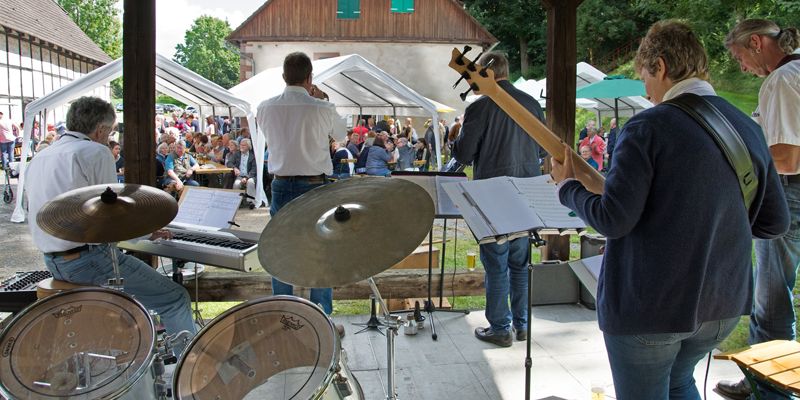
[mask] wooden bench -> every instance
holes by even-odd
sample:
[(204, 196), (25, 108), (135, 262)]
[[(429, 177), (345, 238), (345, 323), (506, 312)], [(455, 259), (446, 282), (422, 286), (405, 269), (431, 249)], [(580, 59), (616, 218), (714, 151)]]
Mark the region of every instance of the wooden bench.
[[(778, 390), (788, 394), (800, 395), (800, 343), (794, 341), (778, 340), (760, 343), (744, 349), (715, 355), (715, 359), (731, 360), (737, 364), (751, 383), (751, 387), (755, 387), (754, 377), (768, 383)], [(758, 391), (754, 391), (756, 398), (760, 398)]]

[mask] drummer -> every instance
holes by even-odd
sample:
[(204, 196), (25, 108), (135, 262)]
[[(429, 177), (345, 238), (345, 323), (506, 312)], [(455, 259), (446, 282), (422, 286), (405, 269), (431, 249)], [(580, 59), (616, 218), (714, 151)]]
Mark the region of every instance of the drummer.
[[(80, 284), (101, 286), (114, 276), (111, 257), (108, 244), (76, 243), (59, 239), (44, 232), (36, 223), (37, 213), (48, 201), (65, 192), (92, 185), (117, 183), (114, 159), (108, 148), (108, 135), (115, 124), (115, 112), (111, 104), (95, 97), (81, 97), (72, 103), (67, 114), (67, 130), (45, 151), (40, 152), (30, 163), (27, 174), (29, 184), (26, 188), (29, 204), (28, 220), (34, 244), (44, 253), (45, 264), (55, 279)], [(137, 258), (124, 254), (115, 248), (125, 292), (132, 295), (146, 307), (156, 311), (161, 317), (168, 335), (187, 330), (192, 336), (197, 332), (191, 314), (189, 294), (182, 286), (165, 277)], [(153, 238), (170, 236), (168, 231), (153, 232)]]
[[(282, 94), (264, 101), (258, 106), (257, 121), (264, 133), (269, 151), (268, 170), (275, 175), (271, 185), (272, 199), (270, 206), (270, 215), (275, 215), (281, 208), (292, 200), (313, 189), (326, 183), (328, 178), (332, 173), (332, 165), (328, 150), (329, 136), (339, 142), (344, 140), (347, 132), (345, 122), (337, 112), (334, 104), (328, 101), (328, 95), (312, 84), (312, 64), (310, 58), (302, 52), (295, 52), (286, 56), (283, 65), (283, 78), (287, 85)], [(332, 288), (313, 288), (310, 292), (310, 301), (320, 305), (327, 314), (332, 314)], [(272, 286), (274, 294), (292, 295), (294, 287), (273, 277)]]

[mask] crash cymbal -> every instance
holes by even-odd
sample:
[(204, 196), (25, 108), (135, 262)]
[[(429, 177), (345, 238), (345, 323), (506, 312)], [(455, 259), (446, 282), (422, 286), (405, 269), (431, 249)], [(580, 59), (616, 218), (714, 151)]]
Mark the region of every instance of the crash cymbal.
[(122, 241), (149, 234), (163, 227), (173, 220), (178, 210), (177, 202), (168, 193), (149, 186), (130, 184), (105, 184), (76, 189), (62, 194), (45, 204), (37, 215), (36, 222), (42, 230), (60, 239), (83, 243), (106, 243)]
[(338, 181), (315, 189), (290, 202), (271, 219), (262, 233), (258, 247), (259, 260), (266, 270), (281, 281), (305, 287), (332, 287), (358, 282), (386, 270), (412, 253), (430, 231), (434, 216), (434, 206), (430, 196), (421, 186), (404, 180), (388, 178), (358, 178)]

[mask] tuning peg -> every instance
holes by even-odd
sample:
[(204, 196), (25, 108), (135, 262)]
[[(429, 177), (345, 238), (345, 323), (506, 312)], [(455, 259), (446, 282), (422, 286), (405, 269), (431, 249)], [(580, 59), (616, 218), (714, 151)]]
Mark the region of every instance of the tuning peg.
[(454, 84), (452, 88), (455, 89), (462, 80), (469, 78), (469, 74), (465, 72), (464, 71), (461, 75), (461, 76)]
[(474, 72), (477, 70), (475, 66), (475, 63), (479, 61), (481, 56), (484, 54), (484, 51), (478, 54), (478, 55), (467, 67), (470, 71)]
[(479, 73), (479, 75), (485, 78), (489, 77), (488, 76), (487, 69), (489, 69), (495, 60), (496, 59), (493, 59), (489, 61), (486, 66), (483, 67)]
[(471, 46), (467, 45), (465, 45), (463, 50), (460, 55), (456, 58), (456, 64), (460, 65), (464, 65), (465, 64), (463, 59), (464, 55), (470, 51), (472, 50)]
[(464, 92), (460, 94), (460, 99), (461, 97), (462, 101), (466, 101), (465, 100), (470, 91), (476, 90), (480, 90), (479, 89), (477, 85), (478, 84), (472, 83), (468, 89)]

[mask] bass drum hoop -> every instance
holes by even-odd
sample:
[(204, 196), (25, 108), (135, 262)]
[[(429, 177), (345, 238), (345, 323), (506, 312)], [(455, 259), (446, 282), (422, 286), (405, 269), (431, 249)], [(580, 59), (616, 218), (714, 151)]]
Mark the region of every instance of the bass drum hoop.
[[(98, 287), (81, 288), (60, 292), (39, 300), (25, 308), (16, 315), (12, 319), (0, 334), (0, 346), (2, 346), (2, 353), (0, 353), (0, 367), (7, 371), (11, 371), (11, 365), (13, 348), (20, 342), (13, 336), (9, 342), (7, 335), (15, 332), (18, 323), (30, 317), (31, 312), (48, 304), (55, 304), (63, 298), (80, 296), (86, 293), (101, 293), (116, 296), (130, 302), (141, 311), (141, 315), (145, 317), (141, 321), (147, 321), (147, 327), (140, 339), (143, 348), (148, 348), (147, 355), (132, 374), (119, 373), (115, 378), (107, 382), (103, 386), (113, 385), (119, 382), (123, 382), (118, 389), (99, 397), (94, 393), (97, 389), (78, 395), (70, 396), (70, 399), (84, 399), (88, 400), (99, 399), (114, 399), (121, 398), (148, 375), (152, 373), (151, 369), (154, 356), (153, 350), (155, 346), (155, 327), (146, 308), (131, 296), (121, 291)], [(16, 395), (10, 392), (5, 383), (0, 378), (0, 395), (13, 400)], [(51, 395), (39, 394), (39, 396), (25, 397), (32, 399), (60, 399), (65, 397)], [(128, 311), (133, 314), (132, 310), (123, 307), (119, 304), (114, 304)], [(62, 306), (68, 306), (72, 303), (63, 303)], [(91, 298), (77, 299), (78, 300), (92, 300)], [(24, 388), (18, 381), (14, 383)]]
[(194, 337), (184, 351), (176, 366), (171, 384), (173, 397), (177, 400), (197, 398), (193, 395), (186, 397), (182, 396), (179, 383), (187, 362), (187, 357), (207, 333), (214, 329), (217, 324), (228, 319), (244, 309), (268, 302), (284, 302), (299, 303), (324, 317), (327, 322), (332, 333), (333, 345), (331, 361), (329, 365), (325, 367), (325, 376), (309, 399), (321, 399), (326, 392), (331, 386), (340, 362), (341, 344), (333, 322), (319, 306), (303, 298), (285, 295), (275, 295), (259, 299), (249, 301), (236, 305), (219, 315), (201, 329)]

